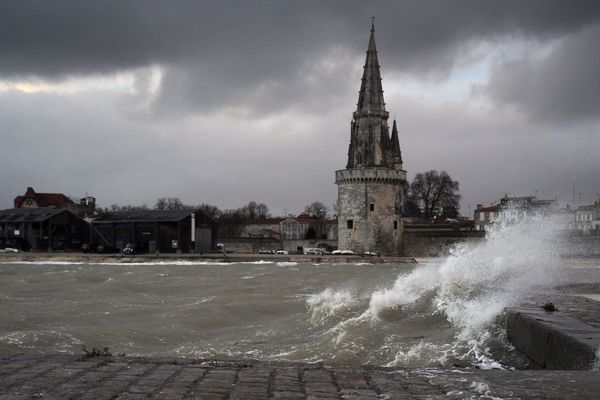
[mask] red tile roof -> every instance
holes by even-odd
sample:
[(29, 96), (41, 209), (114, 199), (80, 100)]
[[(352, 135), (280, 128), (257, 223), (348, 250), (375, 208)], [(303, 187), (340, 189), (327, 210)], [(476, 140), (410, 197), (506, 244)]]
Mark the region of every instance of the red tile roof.
[(37, 193), (29, 186), (24, 196), (17, 196), (14, 200), (14, 204), (15, 208), (20, 208), (26, 199), (33, 199), (36, 203), (38, 207), (47, 207), (64, 208), (68, 205), (74, 205), (75, 203), (65, 195), (61, 193)]

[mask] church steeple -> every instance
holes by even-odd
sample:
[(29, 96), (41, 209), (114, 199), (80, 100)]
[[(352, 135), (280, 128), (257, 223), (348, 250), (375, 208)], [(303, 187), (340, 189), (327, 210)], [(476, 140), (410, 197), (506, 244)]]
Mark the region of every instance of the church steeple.
[(375, 41), (375, 31), (374, 26), (372, 22), (368, 47), (360, 89), (357, 107), (353, 114), (353, 120), (351, 124), (351, 138), (349, 147), (347, 168), (383, 167), (393, 168), (395, 164), (391, 149), (392, 145), (387, 122), (389, 114), (385, 109), (379, 62)]
[(383, 92), (381, 80), (380, 69), (375, 41), (375, 36), (374, 21), (372, 21), (371, 31), (367, 53), (364, 68), (357, 108), (357, 112), (366, 111), (385, 111), (385, 105), (383, 97)]
[(402, 169), (402, 162), (403, 164), (401, 153), (399, 142), (398, 132), (395, 118), (393, 122), (391, 141), (391, 150), (392, 154), (393, 162), (395, 166), (399, 166), (400, 169)]

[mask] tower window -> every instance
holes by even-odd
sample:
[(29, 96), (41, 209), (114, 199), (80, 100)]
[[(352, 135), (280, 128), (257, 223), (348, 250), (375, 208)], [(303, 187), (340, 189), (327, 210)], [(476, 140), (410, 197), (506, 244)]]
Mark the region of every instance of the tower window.
[(394, 228), (395, 230), (398, 229), (398, 221), (394, 221)]
[(353, 229), (353, 220), (347, 220), (347, 229)]
[(371, 203), (370, 206), (370, 211), (374, 211), (374, 203)]

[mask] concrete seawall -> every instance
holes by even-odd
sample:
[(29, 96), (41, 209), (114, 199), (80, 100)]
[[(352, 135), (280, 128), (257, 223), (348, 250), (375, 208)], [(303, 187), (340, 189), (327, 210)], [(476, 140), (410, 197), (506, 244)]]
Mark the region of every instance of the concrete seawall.
[(539, 369), (600, 369), (600, 305), (599, 284), (585, 284), (578, 288), (574, 287), (566, 289), (575, 293), (567, 294), (548, 294), (549, 298), (556, 298), (556, 311), (547, 311), (539, 306), (516, 307), (507, 310), (507, 333), (509, 341), (519, 350), (527, 356), (530, 362), (530, 368)]

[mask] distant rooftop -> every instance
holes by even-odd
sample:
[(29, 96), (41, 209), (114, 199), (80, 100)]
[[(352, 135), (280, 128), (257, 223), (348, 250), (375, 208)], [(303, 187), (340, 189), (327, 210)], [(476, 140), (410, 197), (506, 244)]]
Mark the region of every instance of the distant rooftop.
[(39, 222), (44, 221), (54, 216), (64, 212), (69, 212), (68, 210), (56, 208), (42, 207), (44, 208), (15, 208), (3, 210), (0, 211), (0, 222)]

